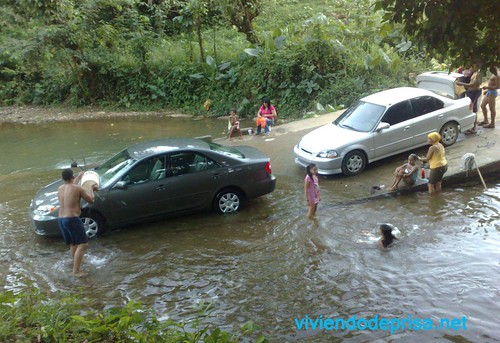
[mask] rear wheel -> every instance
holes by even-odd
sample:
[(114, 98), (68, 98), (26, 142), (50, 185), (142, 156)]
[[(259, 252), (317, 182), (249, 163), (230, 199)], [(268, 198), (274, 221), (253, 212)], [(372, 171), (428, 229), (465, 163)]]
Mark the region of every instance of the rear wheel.
[(105, 232), (104, 222), (101, 216), (95, 213), (85, 213), (80, 216), (80, 217), (84, 226), (85, 231), (88, 237), (89, 238), (93, 238), (97, 236), (101, 235)]
[(366, 168), (367, 160), (363, 152), (359, 151), (360, 150), (356, 150), (348, 153), (344, 158), (342, 162), (342, 173), (348, 176), (356, 175), (360, 173)]
[(458, 137), (459, 133), (458, 126), (456, 123), (452, 122), (447, 122), (441, 129), (440, 134), (442, 138), (442, 145), (446, 147), (451, 145), (455, 143)]
[(214, 201), (214, 207), (216, 211), (223, 214), (230, 213), (238, 211), (241, 205), (242, 197), (240, 192), (233, 189), (227, 189), (218, 193)]

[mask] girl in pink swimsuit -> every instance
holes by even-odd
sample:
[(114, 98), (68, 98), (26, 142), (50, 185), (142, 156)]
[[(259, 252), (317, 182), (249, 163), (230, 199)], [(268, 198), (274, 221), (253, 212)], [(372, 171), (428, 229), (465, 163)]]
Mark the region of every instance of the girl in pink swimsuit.
[(304, 181), (304, 188), (307, 205), (309, 209), (308, 212), (308, 216), (310, 219), (314, 219), (317, 208), (318, 203), (320, 200), (319, 185), (319, 181), (317, 176), (318, 172), (318, 167), (314, 164), (309, 164), (306, 168), (306, 175)]

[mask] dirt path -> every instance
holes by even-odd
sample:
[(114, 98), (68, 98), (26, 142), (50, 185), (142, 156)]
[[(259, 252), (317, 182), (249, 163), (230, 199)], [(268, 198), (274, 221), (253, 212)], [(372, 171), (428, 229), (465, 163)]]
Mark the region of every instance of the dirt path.
[(11, 106), (7, 107), (0, 107), (0, 124), (5, 123), (30, 124), (36, 124), (67, 121), (74, 121), (115, 118), (120, 117), (143, 116), (150, 116), (190, 117), (190, 115), (182, 114), (169, 111), (147, 112), (136, 112), (132, 111), (128, 112), (108, 111), (99, 108), (89, 107), (80, 108), (76, 109), (72, 108), (52, 107), (20, 106)]

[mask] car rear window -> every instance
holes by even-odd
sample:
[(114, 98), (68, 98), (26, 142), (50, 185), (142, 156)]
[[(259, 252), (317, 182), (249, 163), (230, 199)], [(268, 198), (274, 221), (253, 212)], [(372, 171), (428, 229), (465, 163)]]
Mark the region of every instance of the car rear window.
[(422, 96), (417, 98), (411, 99), (411, 103), (414, 113), (414, 117), (416, 117), (430, 113), (440, 109), (444, 107), (444, 103), (438, 99), (430, 96)]
[(211, 150), (222, 154), (234, 157), (241, 158), (245, 158), (245, 156), (238, 150), (232, 147), (223, 146), (215, 143), (208, 143), (210, 147)]

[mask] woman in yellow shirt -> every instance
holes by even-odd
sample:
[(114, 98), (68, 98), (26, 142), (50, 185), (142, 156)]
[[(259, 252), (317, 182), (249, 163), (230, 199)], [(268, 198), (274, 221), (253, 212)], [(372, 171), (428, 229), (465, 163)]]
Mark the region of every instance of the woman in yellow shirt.
[(447, 163), (445, 156), (445, 150), (444, 146), (440, 143), (441, 137), (440, 133), (434, 132), (428, 134), (428, 143), (431, 144), (427, 153), (426, 157), (419, 157), (419, 160), (423, 162), (429, 162), (430, 168), (430, 175), (428, 179), (428, 190), (431, 195), (441, 191), (441, 184), (443, 177), (446, 172), (448, 168)]

